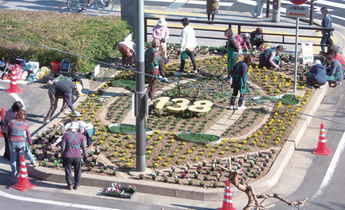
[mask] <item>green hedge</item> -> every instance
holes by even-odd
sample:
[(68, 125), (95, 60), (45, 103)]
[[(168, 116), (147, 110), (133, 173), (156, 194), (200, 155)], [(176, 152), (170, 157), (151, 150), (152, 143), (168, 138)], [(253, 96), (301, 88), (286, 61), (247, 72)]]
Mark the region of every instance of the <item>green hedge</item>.
[[(22, 39), (38, 44), (80, 55), (93, 59), (102, 60), (113, 57), (120, 57), (116, 48), (117, 44), (124, 39), (131, 30), (130, 26), (125, 21), (121, 21), (120, 17), (107, 15), (105, 16), (93, 17), (81, 14), (52, 12), (53, 11), (28, 11), (0, 9), (0, 33), (17, 38)], [(64, 58), (68, 57), (73, 63), (73, 70), (77, 69), (83, 73), (91, 72), (97, 64), (86, 59), (37, 46), (21, 41), (5, 37), (0, 35), (0, 56), (7, 60), (14, 62), (14, 58), (18, 56), (23, 57), (28, 60), (33, 59), (39, 61), (41, 66), (50, 66), (51, 61), (60, 61)]]

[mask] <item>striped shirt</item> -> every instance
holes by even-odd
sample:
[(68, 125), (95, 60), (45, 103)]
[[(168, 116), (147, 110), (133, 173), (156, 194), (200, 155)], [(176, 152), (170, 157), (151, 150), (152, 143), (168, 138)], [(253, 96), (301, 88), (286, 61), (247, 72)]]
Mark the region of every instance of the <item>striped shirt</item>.
[[(9, 135), (9, 143), (24, 143), (27, 141), (25, 140), (31, 141), (31, 135), (29, 131), (29, 127), (27, 123), (25, 121), (21, 121), (17, 120), (19, 127), (20, 130), (18, 130), (16, 122), (16, 119), (12, 119), (9, 123), (8, 131)], [(16, 131), (20, 131), (24, 134), (22, 135), (13, 135), (13, 131), (14, 133)]]

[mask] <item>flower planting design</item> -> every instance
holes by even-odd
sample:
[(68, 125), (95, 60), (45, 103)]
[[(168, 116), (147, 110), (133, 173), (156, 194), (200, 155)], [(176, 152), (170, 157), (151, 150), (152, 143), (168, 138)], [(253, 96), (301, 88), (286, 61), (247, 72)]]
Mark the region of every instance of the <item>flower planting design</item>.
[[(304, 94), (296, 97), (299, 101), (297, 105), (284, 103), (280, 100), (273, 100), (269, 102), (274, 108), (267, 108), (263, 102), (265, 98), (257, 100), (251, 100), (255, 98), (283, 95), (293, 87), (293, 80), (289, 77), (290, 71), (277, 72), (272, 70), (261, 69), (256, 66), (249, 66), (247, 93), (245, 103), (247, 109), (242, 112), (225, 109), (229, 106), (232, 93), (230, 84), (216, 77), (207, 77), (191, 74), (192, 66), (186, 63), (186, 75), (178, 79), (182, 82), (159, 83), (157, 88), (168, 87), (149, 107), (149, 115), (146, 126), (153, 129), (152, 135), (147, 135), (146, 144), (146, 165), (155, 172), (150, 174), (141, 174), (129, 178), (164, 182), (170, 184), (184, 184), (192, 186), (211, 187), (224, 187), (228, 174), (216, 166), (221, 166), (239, 171), (239, 178), (241, 183), (252, 182), (264, 176), (269, 170), (299, 116), (297, 112), (303, 111), (304, 107), (315, 90), (305, 90), (305, 84), (299, 81), (297, 87)], [(79, 120), (87, 121), (95, 126), (96, 131), (92, 138), (94, 149), (88, 153), (89, 158), (82, 166), (83, 173), (91, 173), (110, 176), (121, 176), (121, 172), (126, 172), (135, 167), (136, 157), (136, 138), (135, 133), (114, 131), (103, 120), (114, 123), (122, 123), (126, 116), (131, 114), (132, 104), (131, 95), (126, 93), (109, 100), (102, 99), (102, 95), (107, 92), (109, 84), (116, 85), (116, 80), (133, 80), (134, 72), (121, 71), (115, 78), (104, 85), (76, 108), (81, 114)], [(57, 170), (63, 170), (58, 165), (62, 163), (58, 151), (59, 147), (52, 148), (51, 144), (62, 134), (61, 126), (55, 125), (36, 135), (32, 150), (40, 165)], [(206, 141), (202, 144), (189, 141), (177, 140), (176, 136), (183, 132), (192, 133), (197, 139), (202, 139), (210, 128), (222, 120), (222, 116), (229, 116), (241, 114), (237, 120), (227, 122), (222, 124), (225, 128), (221, 135), (221, 139), (218, 144), (212, 145)], [(199, 49), (199, 55), (204, 55), (204, 59), (197, 59), (198, 66), (208, 73), (216, 75), (223, 75), (227, 74), (226, 56), (219, 56), (219, 50), (213, 55), (205, 54)], [(178, 70), (178, 64), (172, 60), (172, 64), (166, 65), (166, 73), (171, 76)], [(103, 110), (107, 110), (105, 119), (100, 117)], [(281, 57), (285, 62), (287, 67), (288, 58)], [(304, 71), (303, 67), (299, 67), (299, 71)], [(289, 64), (291, 71), (295, 68)], [(204, 110), (199, 112), (195, 110)]]

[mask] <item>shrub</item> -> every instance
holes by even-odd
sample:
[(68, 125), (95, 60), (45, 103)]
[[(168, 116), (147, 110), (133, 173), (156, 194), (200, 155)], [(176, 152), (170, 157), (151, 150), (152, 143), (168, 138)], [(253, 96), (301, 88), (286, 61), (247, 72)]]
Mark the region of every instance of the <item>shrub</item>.
[[(117, 45), (130, 31), (129, 25), (125, 22), (120, 20), (120, 17), (112, 16), (105, 16), (93, 17), (81, 14), (52, 12), (53, 11), (30, 11), (1, 9), (0, 16), (1, 20), (0, 25), (0, 33), (20, 39), (21, 39), (52, 48), (98, 60), (104, 60), (110, 57), (115, 57), (119, 55), (116, 49)], [(14, 57), (21, 56), (28, 60), (33, 59), (39, 61), (41, 66), (50, 66), (51, 61), (60, 61), (68, 56), (73, 63), (73, 70), (77, 69), (84, 73), (92, 71), (97, 64), (89, 60), (31, 44), (22, 41), (0, 36), (0, 56), (6, 59), (12, 59), (14, 64)]]

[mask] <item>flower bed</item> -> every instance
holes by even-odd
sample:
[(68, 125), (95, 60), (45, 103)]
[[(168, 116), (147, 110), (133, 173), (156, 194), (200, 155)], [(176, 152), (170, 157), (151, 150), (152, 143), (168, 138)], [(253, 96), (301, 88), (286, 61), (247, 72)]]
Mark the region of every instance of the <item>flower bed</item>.
[[(133, 176), (129, 178), (164, 182), (172, 184), (176, 183), (194, 186), (211, 187), (224, 187), (227, 175), (216, 166), (219, 165), (239, 170), (241, 182), (251, 182), (265, 175), (274, 161), (296, 121), (299, 111), (303, 111), (304, 106), (315, 90), (304, 90), (305, 84), (299, 81), (298, 89), (303, 91), (304, 95), (296, 97), (301, 102), (297, 105), (288, 105), (279, 101), (268, 102), (275, 107), (270, 110), (259, 102), (251, 99), (258, 97), (278, 96), (292, 88), (292, 81), (287, 75), (290, 71), (277, 72), (252, 66), (248, 68), (250, 72), (245, 104), (248, 108), (243, 112), (241, 117), (228, 127), (223, 134), (219, 144), (215, 145), (183, 141), (178, 141), (175, 137), (178, 132), (190, 132), (198, 134), (202, 134), (221, 119), (222, 115), (230, 115), (238, 113), (225, 109), (229, 105), (232, 92), (229, 83), (215, 78), (202, 77), (190, 74), (194, 79), (185, 84), (181, 84), (165, 91), (157, 97), (170, 97), (161, 111), (155, 109), (159, 101), (154, 102), (151, 106), (147, 126), (154, 130), (151, 136), (147, 136), (146, 143), (146, 163), (148, 168), (159, 170), (160, 174), (142, 174), (138, 177)], [(136, 135), (110, 133), (108, 125), (102, 121), (100, 114), (108, 105), (106, 120), (116, 123), (121, 123), (125, 116), (130, 113), (131, 105), (131, 95), (123, 95), (110, 102), (100, 100), (102, 94), (106, 92), (108, 87), (106, 83), (101, 89), (90, 96), (77, 108), (82, 116), (78, 119), (88, 121), (95, 126), (96, 131), (93, 137), (93, 143), (96, 149), (90, 152), (88, 161), (82, 167), (83, 173), (94, 173), (102, 175), (117, 176), (118, 172), (126, 172), (133, 168), (136, 161)], [(35, 154), (40, 164), (50, 168), (62, 170), (59, 166), (59, 153), (48, 145), (61, 135), (61, 128), (55, 126), (39, 134), (35, 141)], [(178, 106), (172, 99), (178, 98), (189, 99), (190, 105), (202, 100), (207, 100), (213, 103), (210, 110), (204, 113), (196, 113), (187, 109), (182, 112), (170, 112), (165, 106)], [(213, 56), (198, 61), (198, 66), (202, 66), (205, 71), (212, 74), (225, 74), (225, 57)], [(121, 71), (114, 79), (132, 79), (133, 73)], [(178, 67), (178, 64), (173, 63), (166, 66), (168, 73), (174, 73)], [(160, 83), (159, 87), (172, 84)], [(104, 157), (111, 165), (104, 162)], [(192, 68), (186, 65), (187, 70)], [(252, 129), (259, 125), (257, 130)]]

